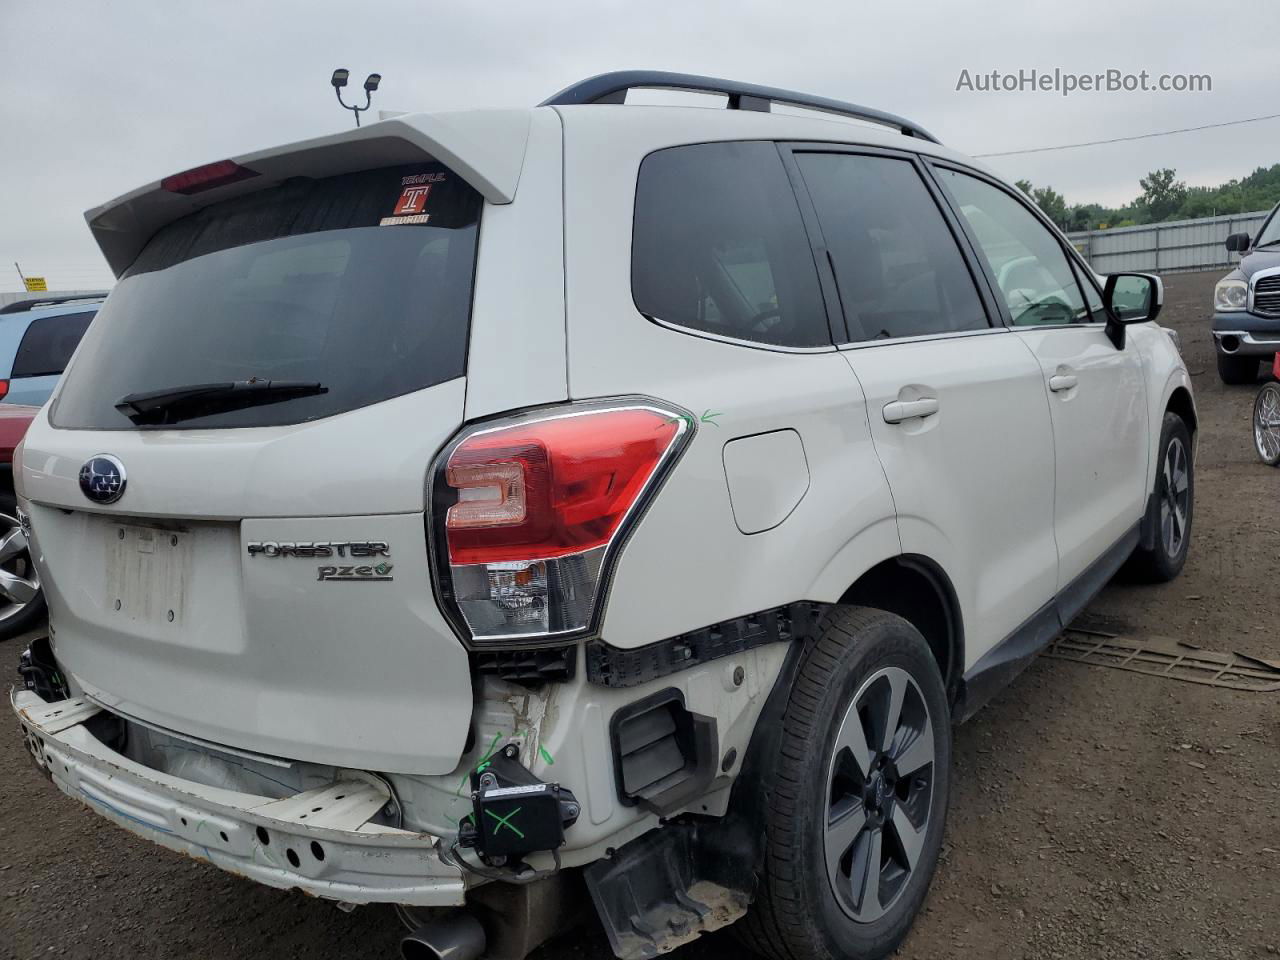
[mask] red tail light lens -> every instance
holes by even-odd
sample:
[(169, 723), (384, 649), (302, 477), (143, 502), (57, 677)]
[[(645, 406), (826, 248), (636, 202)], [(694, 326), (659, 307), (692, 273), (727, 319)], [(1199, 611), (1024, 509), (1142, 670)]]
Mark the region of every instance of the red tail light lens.
[(10, 386), (8, 379), (0, 379), (0, 400), (7, 396)]
[(224, 160), (205, 165), (163, 178), (161, 182), (161, 188), (168, 192), (190, 195), (250, 178), (258, 176), (257, 172), (244, 167), (231, 160)]
[(437, 566), (467, 633), (472, 640), (556, 639), (588, 628), (597, 608), (597, 588), (611, 558), (610, 547), (619, 541), (637, 506), (653, 491), (690, 434), (691, 417), (645, 402), (575, 408), (475, 430), (457, 441), (447, 453), (436, 478)]

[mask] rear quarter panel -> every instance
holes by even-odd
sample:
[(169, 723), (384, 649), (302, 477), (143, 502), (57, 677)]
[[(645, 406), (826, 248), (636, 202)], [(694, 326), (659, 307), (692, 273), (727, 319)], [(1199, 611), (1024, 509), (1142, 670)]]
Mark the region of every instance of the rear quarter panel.
[(514, 202), (507, 204), (487, 203), (482, 214), (468, 352), (466, 418), (472, 420), (519, 408), (564, 400), (567, 395), (563, 250), (563, 178), (560, 116), (551, 109), (532, 110), (527, 149)]
[[(836, 601), (863, 571), (901, 550), (891, 494), (872, 444), (862, 389), (836, 351), (782, 352), (715, 341), (655, 324), (638, 312), (631, 293), (631, 242), (636, 179), (642, 157), (661, 147), (712, 139), (757, 139), (766, 126), (753, 123), (710, 138), (697, 110), (677, 118), (645, 115), (644, 108), (576, 107), (593, 113), (581, 124), (566, 110), (565, 183), (565, 238), (569, 389), (573, 400), (638, 393), (681, 405), (699, 422), (692, 442), (626, 545), (616, 569), (603, 625), (603, 639), (616, 646), (634, 647), (796, 600)], [(777, 526), (745, 534), (734, 519), (723, 449), (729, 441), (780, 430), (797, 431), (811, 482), (795, 507)], [(796, 465), (787, 463), (777, 486), (790, 488)], [(614, 115), (620, 122), (597, 122)]]

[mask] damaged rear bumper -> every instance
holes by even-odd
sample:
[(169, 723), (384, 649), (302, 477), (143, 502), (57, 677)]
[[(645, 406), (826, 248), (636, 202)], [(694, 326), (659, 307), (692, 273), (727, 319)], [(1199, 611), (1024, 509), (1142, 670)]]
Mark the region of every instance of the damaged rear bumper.
[(83, 725), (102, 709), (84, 698), (49, 703), (27, 690), (13, 690), (10, 701), (36, 764), (66, 793), (127, 830), (160, 845), (272, 887), (298, 889), (319, 897), (352, 903), (388, 902), (424, 906), (461, 905), (466, 890), (460, 869), (440, 858), (435, 837), (369, 822), (390, 799), (390, 790), (375, 778), (359, 779), (357, 773), (282, 799), (205, 786), (150, 769), (108, 748)]

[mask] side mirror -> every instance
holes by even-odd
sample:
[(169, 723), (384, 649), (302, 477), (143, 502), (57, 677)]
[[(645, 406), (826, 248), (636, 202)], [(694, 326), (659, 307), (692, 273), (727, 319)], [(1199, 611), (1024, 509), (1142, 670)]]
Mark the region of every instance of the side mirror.
[(1237, 233), (1227, 236), (1225, 243), (1227, 252), (1238, 252), (1242, 254), (1249, 250), (1251, 239), (1249, 233)]
[(1103, 293), (1104, 304), (1108, 313), (1106, 333), (1118, 349), (1123, 349), (1125, 342), (1124, 326), (1128, 324), (1155, 320), (1163, 306), (1163, 287), (1161, 279), (1157, 275), (1141, 273), (1119, 273), (1107, 276)]

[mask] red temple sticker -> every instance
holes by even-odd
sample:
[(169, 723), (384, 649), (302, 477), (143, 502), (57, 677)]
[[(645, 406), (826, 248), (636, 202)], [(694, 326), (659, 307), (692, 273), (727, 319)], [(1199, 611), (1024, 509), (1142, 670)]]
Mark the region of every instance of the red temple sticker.
[(408, 186), (404, 188), (393, 212), (393, 216), (400, 216), (417, 215), (424, 212), (428, 196), (431, 188), (430, 184)]

